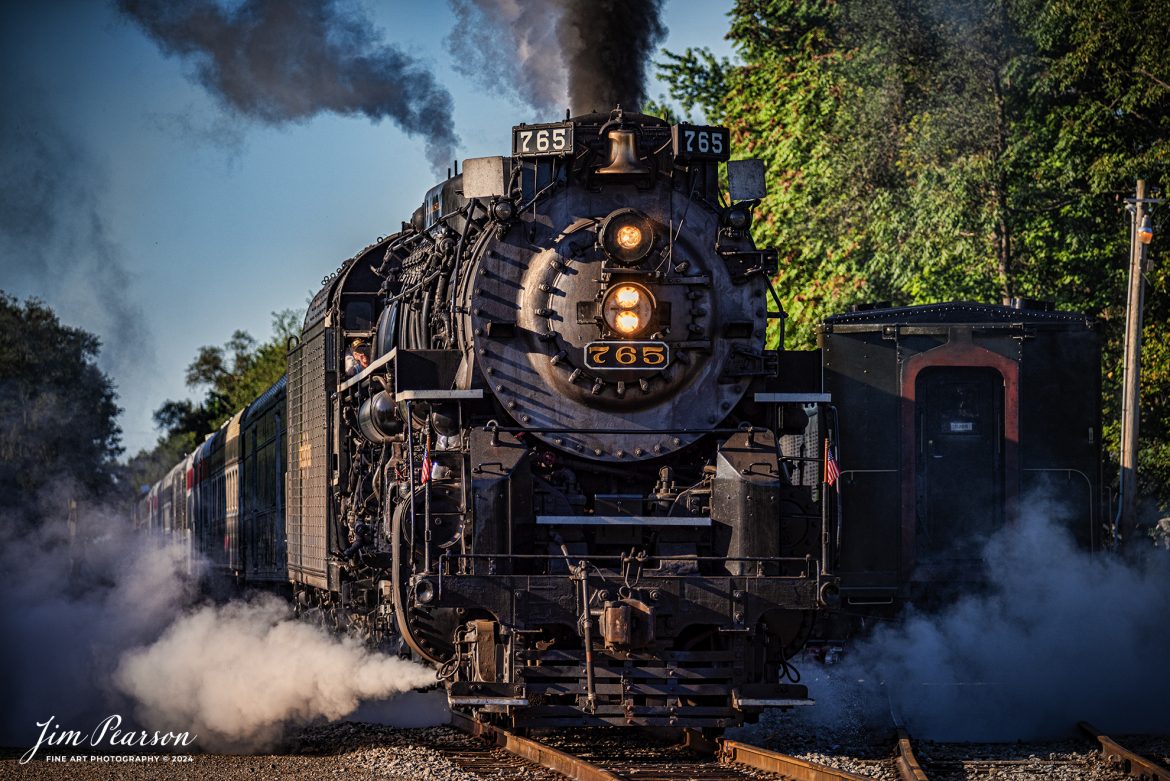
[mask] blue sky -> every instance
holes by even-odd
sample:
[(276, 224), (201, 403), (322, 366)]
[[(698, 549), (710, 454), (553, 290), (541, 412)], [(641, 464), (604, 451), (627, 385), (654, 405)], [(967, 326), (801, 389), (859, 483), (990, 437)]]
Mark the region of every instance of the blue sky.
[[(300, 307), (338, 263), (407, 219), (435, 178), (423, 154), (423, 143), (389, 123), (325, 114), (303, 123), (271, 127), (234, 118), (193, 78), (190, 64), (165, 54), (111, 3), (93, 2), (7, 3), (0, 12), (2, 87), (10, 147), (0, 159), (4, 203), (31, 209), (0, 215), (0, 288), (20, 298), (36, 296), (51, 304), (66, 323), (96, 332), (107, 346), (101, 362), (119, 388), (125, 448), (131, 453), (155, 442), (151, 412), (165, 399), (191, 396), (183, 381), (184, 369), (201, 345), (222, 344), (236, 328), (267, 338), (272, 311)], [(466, 82), (443, 43), (454, 27), (454, 14), (444, 2), (361, 3), (383, 39), (424, 63), (453, 97), (459, 159), (505, 153), (513, 123), (557, 119)], [(667, 0), (662, 19), (670, 30), (661, 47), (675, 51), (704, 45), (723, 57), (733, 55), (725, 36), (732, 0)], [(66, 206), (57, 218), (42, 223), (39, 197)], [(66, 160), (48, 176), (30, 164), (37, 159)], [(666, 86), (651, 80), (650, 95), (665, 94)]]

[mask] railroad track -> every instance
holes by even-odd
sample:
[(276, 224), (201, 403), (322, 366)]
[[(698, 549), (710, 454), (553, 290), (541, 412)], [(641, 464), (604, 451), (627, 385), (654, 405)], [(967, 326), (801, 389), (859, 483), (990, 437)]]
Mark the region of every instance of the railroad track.
[(1131, 777), (1146, 781), (1170, 781), (1170, 772), (1156, 763), (1126, 748), (1087, 722), (1081, 722), (1077, 725), (1086, 735), (1097, 742), (1106, 760)]
[[(467, 735), (481, 738), (480, 752), (463, 748), (462, 754), (440, 747), (455, 763), (476, 774), (508, 777), (510, 772), (524, 767), (528, 778), (568, 778), (578, 781), (727, 781), (770, 778), (800, 781), (872, 781), (876, 778), (897, 778), (901, 781), (940, 781), (953, 778), (981, 777), (995, 773), (1003, 777), (1046, 778), (1057, 768), (1066, 769), (1079, 760), (1057, 756), (1020, 758), (952, 756), (953, 749), (936, 751), (924, 762), (919, 761), (910, 737), (904, 730), (898, 730), (892, 758), (881, 760), (853, 760), (852, 765), (871, 768), (859, 773), (826, 765), (735, 740), (708, 741), (695, 733), (687, 733), (684, 742), (668, 742), (641, 734), (632, 742), (629, 734), (587, 730), (551, 733), (538, 740), (453, 714), (452, 725)], [(1128, 749), (1087, 723), (1080, 723), (1081, 730), (1098, 743), (1104, 765), (1116, 772), (1118, 778), (1130, 777), (1144, 781), (1170, 781), (1170, 771)], [(536, 767), (554, 775), (532, 775)]]

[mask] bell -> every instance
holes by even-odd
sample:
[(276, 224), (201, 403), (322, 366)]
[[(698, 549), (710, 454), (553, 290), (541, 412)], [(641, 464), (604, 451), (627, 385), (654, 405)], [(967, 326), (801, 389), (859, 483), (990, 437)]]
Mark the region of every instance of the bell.
[(610, 142), (610, 159), (607, 165), (596, 172), (599, 174), (648, 174), (651, 169), (639, 163), (636, 142), (636, 133), (631, 130), (618, 129), (609, 131), (607, 135)]

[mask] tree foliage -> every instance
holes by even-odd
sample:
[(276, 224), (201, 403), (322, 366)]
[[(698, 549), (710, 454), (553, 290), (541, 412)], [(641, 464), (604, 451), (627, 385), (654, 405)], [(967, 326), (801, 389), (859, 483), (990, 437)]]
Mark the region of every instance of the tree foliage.
[[(907, 304), (953, 299), (997, 302), (1012, 296), (1049, 299), (1100, 318), (1107, 347), (1106, 417), (1116, 417), (1130, 224), (1122, 197), (1132, 194), (1136, 177), (1170, 185), (1170, 61), (1164, 55), (1164, 33), (1170, 29), (1170, 4), (1136, 0), (738, 0), (731, 16), (730, 34), (743, 64), (717, 63), (709, 53), (688, 51), (659, 62), (660, 75), (672, 81), (671, 97), (732, 128), (734, 150), (766, 161), (770, 189), (754, 225), (758, 243), (778, 248), (781, 260), (777, 284), (789, 314), (789, 346), (811, 346), (816, 325), (824, 316), (867, 300)], [(1170, 411), (1165, 405), (1170, 383), (1165, 275), (1155, 271), (1148, 299), (1143, 404), (1143, 482), (1147, 491), (1170, 503)]]
[(6, 515), (21, 523), (37, 521), (40, 502), (60, 500), (61, 510), (69, 499), (99, 499), (114, 487), (114, 459), (121, 452), (115, 389), (111, 381), (95, 364), (101, 348), (97, 337), (85, 331), (63, 325), (51, 309), (33, 298), (22, 303), (0, 291), (0, 504)]
[(194, 391), (203, 391), (202, 401), (166, 400), (152, 415), (162, 433), (155, 447), (151, 451), (142, 450), (127, 463), (128, 481), (137, 486), (151, 483), (163, 476), (170, 468), (237, 412), (245, 407), (279, 379), (286, 372), (286, 355), (288, 338), (298, 333), (303, 313), (291, 309), (272, 314), (273, 337), (261, 344), (245, 331), (237, 330), (223, 346), (202, 346), (186, 371), (186, 384)]

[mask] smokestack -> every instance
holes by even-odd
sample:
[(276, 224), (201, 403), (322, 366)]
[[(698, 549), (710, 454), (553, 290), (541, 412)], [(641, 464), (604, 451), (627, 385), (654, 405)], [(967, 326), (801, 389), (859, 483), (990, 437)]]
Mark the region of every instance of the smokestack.
[(381, 41), (359, 8), (343, 8), (339, 0), (248, 0), (226, 7), (215, 0), (195, 0), (179, 4), (161, 0), (119, 0), (119, 9), (140, 25), (165, 53), (193, 63), (198, 81), (226, 107), (242, 116), (271, 125), (307, 120), (325, 111), (348, 116), (363, 115), (376, 122), (388, 118), (408, 134), (424, 136), (431, 168), (439, 172), (452, 157), (457, 140), (453, 127), (451, 96), (426, 68), (400, 50)]

